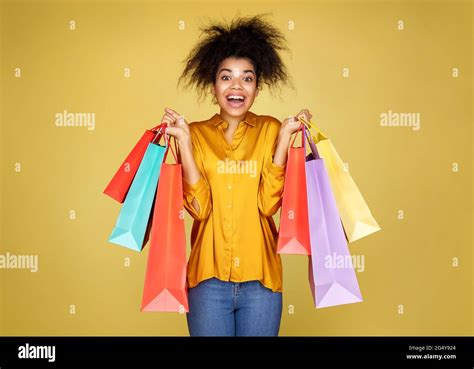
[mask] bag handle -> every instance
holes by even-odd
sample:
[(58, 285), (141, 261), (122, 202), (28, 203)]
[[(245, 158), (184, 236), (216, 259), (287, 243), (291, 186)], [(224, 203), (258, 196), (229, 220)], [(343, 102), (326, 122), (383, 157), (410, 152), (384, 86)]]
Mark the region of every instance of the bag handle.
[(164, 155), (163, 162), (167, 161), (166, 160), (167, 155), (170, 148), (171, 147), (171, 150), (176, 163), (180, 163), (177, 156), (179, 152), (178, 147), (176, 140), (176, 138), (172, 136), (174, 140), (175, 151), (173, 151), (173, 150), (170, 144), (169, 135), (166, 134), (166, 129), (168, 125), (165, 123), (157, 126), (151, 129), (151, 131), (155, 131), (155, 129), (158, 129), (155, 136), (151, 142), (152, 144), (158, 143), (163, 136), (165, 137), (165, 142), (166, 150)]
[(155, 134), (155, 135), (151, 142), (151, 143), (155, 143), (157, 138), (158, 140), (159, 141), (164, 134), (165, 130), (165, 129), (167, 126), (167, 124), (165, 123), (152, 128), (151, 131), (156, 133)]
[(306, 137), (310, 145), (311, 150), (316, 160), (321, 158), (318, 151), (315, 143), (310, 132), (306, 130)]
[(309, 131), (312, 127), (316, 132), (316, 138), (317, 142), (328, 139), (328, 137), (315, 125), (311, 122), (307, 120), (303, 117), (305, 116), (301, 116), (300, 115), (299, 120), (304, 123), (307, 127)]
[(150, 130), (154, 132), (158, 129), (159, 129), (163, 128), (167, 126), (167, 123), (164, 123), (160, 124), (150, 129)]
[(168, 152), (170, 149), (177, 164), (179, 164), (178, 157), (177, 158), (178, 152), (178, 147), (176, 143), (176, 139), (173, 135), (172, 137), (174, 142), (176, 153), (173, 149), (167, 134), (164, 134), (165, 139), (166, 143), (166, 149), (163, 160), (163, 164), (166, 160), (166, 159)]
[(290, 148), (291, 146), (292, 148), (295, 141), (299, 131), (302, 130), (302, 146), (305, 150), (306, 153), (306, 148), (305, 131), (305, 125), (301, 123), (300, 122), (300, 126), (297, 131), (294, 132), (294, 135), (290, 144)]
[[(303, 128), (305, 134), (312, 152), (316, 160), (317, 159), (321, 159), (321, 155), (320, 157), (317, 147), (316, 149), (316, 145), (314, 142), (312, 134), (311, 136), (311, 131)], [(299, 120), (303, 123), (303, 127), (307, 126), (317, 128), (315, 127), (314, 127), (312, 123), (308, 122), (304, 117), (300, 117)]]

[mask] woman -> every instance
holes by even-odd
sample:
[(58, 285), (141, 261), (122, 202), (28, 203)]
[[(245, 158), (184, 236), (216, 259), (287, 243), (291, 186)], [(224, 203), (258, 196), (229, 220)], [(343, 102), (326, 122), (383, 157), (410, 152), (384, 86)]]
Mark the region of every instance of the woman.
[[(191, 250), (187, 272), (189, 309), (187, 320), (190, 336), (277, 336), (279, 331), (282, 308), (282, 268), (280, 255), (276, 253), (277, 231), (272, 217), (281, 205), (287, 154), (291, 135), (299, 129), (301, 123), (291, 117), (282, 122), (269, 115), (257, 115), (249, 111), (264, 82), (271, 87), (289, 79), (284, 65), (277, 52), (285, 48), (283, 35), (259, 16), (234, 20), (229, 27), (214, 24), (203, 30), (207, 36), (189, 54), (186, 67), (180, 79), (189, 77), (202, 94), (209, 86), (220, 111), (209, 119), (188, 124), (178, 112), (167, 108), (161, 123), (168, 123), (166, 133), (175, 137), (178, 142), (183, 173), (184, 205), (194, 219), (191, 237)], [(310, 119), (312, 115), (305, 109), (298, 114)]]

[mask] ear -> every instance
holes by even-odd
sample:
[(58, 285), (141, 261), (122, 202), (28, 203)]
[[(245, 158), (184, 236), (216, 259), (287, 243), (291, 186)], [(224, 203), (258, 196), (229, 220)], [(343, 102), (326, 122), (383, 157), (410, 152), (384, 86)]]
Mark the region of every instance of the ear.
[(257, 88), (255, 97), (256, 96), (257, 97), (259, 93), (260, 89), (258, 88)]
[(211, 88), (211, 91), (214, 96), (215, 94), (215, 89), (213, 85)]

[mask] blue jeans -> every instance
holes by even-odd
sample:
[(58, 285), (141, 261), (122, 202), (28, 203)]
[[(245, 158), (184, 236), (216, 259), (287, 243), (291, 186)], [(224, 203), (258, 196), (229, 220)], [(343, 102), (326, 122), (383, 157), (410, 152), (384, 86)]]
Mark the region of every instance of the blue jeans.
[(242, 282), (235, 282), (223, 281), (214, 277), (201, 281), (197, 286), (188, 289), (189, 312), (186, 313), (189, 332), (191, 336), (278, 336), (282, 310), (282, 293), (273, 291), (263, 285), (257, 280)]

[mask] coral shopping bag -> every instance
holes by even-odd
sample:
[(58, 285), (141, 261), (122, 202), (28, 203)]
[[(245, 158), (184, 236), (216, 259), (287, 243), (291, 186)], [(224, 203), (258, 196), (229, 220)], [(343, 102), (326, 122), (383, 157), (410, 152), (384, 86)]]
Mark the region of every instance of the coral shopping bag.
[(313, 137), (321, 156), (324, 160), (340, 215), (344, 228), (347, 239), (350, 243), (367, 236), (381, 229), (372, 215), (368, 206), (354, 181), (348, 171), (344, 170), (343, 162), (334, 147), (331, 141), (316, 127), (311, 123), (302, 118), (302, 121), (316, 130), (316, 135)]
[(306, 141), (303, 131), (301, 131), (302, 143), (302, 147), (293, 147), (293, 144), (299, 131), (297, 131), (294, 136), (289, 149), (287, 166), (283, 191), (282, 205), (280, 215), (280, 223), (278, 235), (277, 249), (277, 253), (284, 254), (295, 254), (310, 255), (311, 251), (310, 247), (307, 200), (305, 174), (305, 161)]
[(310, 144), (312, 153), (308, 155), (306, 163), (306, 179), (308, 194), (307, 198), (309, 213), (311, 254), (308, 258), (309, 263), (308, 270), (310, 286), (316, 308), (320, 308), (352, 303), (361, 302), (362, 298), (349, 250), (335, 200), (331, 190), (330, 181), (326, 171), (324, 161), (319, 154), (309, 132), (303, 129)]
[(124, 200), (143, 157), (148, 146), (151, 140), (160, 141), (155, 139), (158, 129), (163, 128), (167, 124), (161, 124), (149, 130), (146, 130), (138, 142), (129, 154), (117, 171), (106, 188), (103, 193), (108, 195), (122, 204)]
[[(189, 312), (186, 275), (187, 266), (186, 261), (186, 247), (181, 164), (178, 163), (177, 157), (171, 148), (176, 164), (163, 163), (157, 190), (152, 224), (151, 233), (151, 238), (148, 256), (144, 290), (142, 300), (141, 311), (184, 312)], [(167, 152), (171, 145), (167, 145)], [(164, 161), (166, 160), (166, 152)]]
[[(146, 234), (150, 218), (151, 211), (166, 147), (156, 143), (153, 139), (149, 144), (144, 155), (119, 214), (116, 224), (109, 238), (109, 242), (129, 248), (135, 251), (141, 251), (147, 241)], [(157, 132), (155, 139), (160, 137), (165, 129), (166, 125)]]

